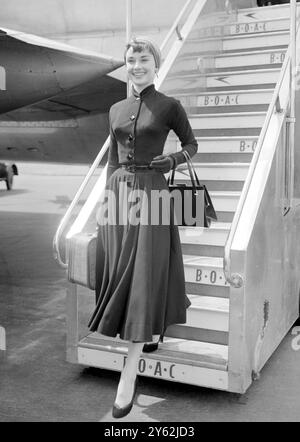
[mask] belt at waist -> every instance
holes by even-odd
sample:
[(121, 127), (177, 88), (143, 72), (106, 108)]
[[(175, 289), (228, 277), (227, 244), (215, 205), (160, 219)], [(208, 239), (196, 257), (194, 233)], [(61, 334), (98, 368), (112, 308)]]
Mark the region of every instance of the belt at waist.
[(132, 172), (138, 171), (141, 170), (151, 170), (152, 168), (153, 167), (149, 165), (151, 164), (143, 164), (145, 165), (137, 164), (122, 164), (121, 167), (126, 170)]

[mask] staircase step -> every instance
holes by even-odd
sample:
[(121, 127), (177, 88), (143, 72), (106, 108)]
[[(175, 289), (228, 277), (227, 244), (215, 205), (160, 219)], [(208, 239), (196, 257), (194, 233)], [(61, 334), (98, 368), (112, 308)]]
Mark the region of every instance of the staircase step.
[(241, 190), (243, 186), (243, 182), (240, 186), (236, 186), (233, 184), (240, 184), (239, 182), (233, 182), (229, 181), (228, 184), (223, 182), (212, 182), (204, 181), (203, 184), (205, 184), (209, 190), (218, 217), (218, 221), (221, 222), (230, 223), (232, 220), (237, 207), (238, 202), (240, 198), (240, 192), (232, 191), (232, 189), (237, 189)]
[(208, 330), (225, 331), (229, 332), (229, 299), (221, 298), (217, 298), (194, 295), (188, 295), (188, 297), (191, 302), (191, 306), (187, 310), (187, 322), (184, 326), (191, 327), (200, 328)]
[(188, 38), (185, 44), (185, 54), (197, 54), (197, 53), (230, 51), (243, 50), (247, 50), (257, 48), (261, 48), (266, 49), (266, 47), (272, 48), (279, 47), (288, 47), (290, 38), (289, 30), (283, 30), (285, 31), (268, 32), (257, 34), (232, 35), (230, 36), (206, 38), (194, 38), (196, 39)]
[[(241, 192), (231, 190), (236, 188), (241, 190), (243, 186), (243, 182), (235, 181), (212, 181), (201, 179), (201, 183), (205, 184), (208, 189), (215, 209), (217, 214), (218, 220), (217, 224), (222, 223), (229, 224), (232, 220), (235, 212), (240, 198)], [(191, 244), (187, 244), (183, 243), (182, 246), (188, 250), (192, 249), (193, 251), (196, 247), (196, 253), (200, 252), (199, 251), (199, 247)], [(223, 256), (223, 250), (221, 246), (217, 248), (221, 250), (210, 250), (210, 253), (214, 253), (213, 257), (214, 256)], [(176, 179), (176, 182), (187, 183), (187, 178), (186, 180), (180, 179)], [(203, 242), (202, 251), (206, 254), (207, 248)], [(215, 226), (214, 222), (211, 226)], [(195, 254), (192, 250), (191, 254)]]
[[(290, 3), (284, 4), (272, 5), (265, 7), (250, 8), (244, 9), (239, 9), (237, 15), (238, 16), (234, 19), (242, 22), (247, 21), (251, 22), (254, 20), (271, 20), (279, 18), (285, 17), (289, 18), (290, 14)], [(299, 15), (299, 4), (297, 4), (297, 12)]]
[[(249, 136), (245, 135), (243, 136), (226, 136), (196, 137), (198, 144), (198, 153), (193, 157), (193, 161), (197, 161), (197, 156), (203, 154), (229, 154), (238, 155), (253, 154), (257, 145), (258, 140), (258, 136)], [(176, 139), (172, 137), (169, 137), (166, 143), (165, 152), (168, 153), (173, 153), (181, 150), (181, 143)], [(199, 159), (198, 162), (202, 162)]]
[[(197, 256), (206, 256), (218, 258), (222, 258), (224, 254), (224, 247), (229, 233), (229, 229), (219, 227), (217, 228), (214, 226), (219, 225), (230, 226), (230, 223), (225, 223), (219, 222), (217, 223), (213, 223), (210, 228), (179, 226), (179, 231), (181, 243), (182, 251), (184, 255)], [(230, 213), (230, 206), (223, 212), (217, 211), (217, 205), (215, 205), (217, 216), (221, 218), (223, 214)], [(233, 218), (234, 210), (231, 210), (231, 214)], [(225, 205), (226, 201), (222, 201), (223, 205)]]
[(205, 92), (196, 95), (192, 94), (193, 95), (184, 94), (175, 96), (188, 111), (191, 108), (196, 108), (211, 109), (222, 108), (222, 109), (230, 107), (253, 105), (269, 105), (273, 94), (273, 89), (267, 89), (249, 90), (239, 90), (232, 92), (225, 91)]
[[(196, 137), (198, 144), (198, 151), (193, 158), (193, 162), (206, 163), (223, 163), (236, 162), (241, 163), (243, 162), (250, 163), (257, 144), (258, 137), (218, 137), (206, 138)], [(176, 142), (178, 152), (181, 148), (180, 142)]]
[(215, 25), (205, 26), (203, 21), (200, 22), (191, 33), (192, 38), (200, 38), (230, 35), (234, 35), (255, 34), (278, 31), (283, 30), (288, 30), (290, 26), (290, 17), (278, 17), (270, 20), (266, 18), (262, 20), (251, 20), (253, 21), (245, 20), (244, 22), (240, 21), (233, 23), (219, 23)]
[(241, 192), (234, 192), (216, 191), (212, 191), (214, 192), (210, 192), (210, 195), (214, 205), (215, 209), (219, 212), (235, 212), (240, 198), (241, 196)]
[(243, 105), (233, 105), (205, 106), (207, 107), (201, 106), (190, 106), (184, 107), (188, 115), (192, 114), (197, 115), (221, 114), (232, 113), (241, 113), (262, 112), (266, 113), (268, 109), (269, 104), (247, 104)]
[[(160, 344), (158, 350), (152, 353), (143, 353), (140, 358), (138, 368), (138, 375), (146, 376), (163, 379), (195, 385), (199, 385), (223, 389), (228, 389), (228, 346), (224, 345), (195, 341), (189, 341), (182, 339), (165, 337), (164, 342)], [(115, 338), (111, 339), (96, 333), (92, 333), (78, 342), (78, 362), (81, 364), (106, 369), (120, 371), (122, 370), (128, 353), (128, 345), (123, 341)]]
[(253, 157), (253, 153), (204, 153), (200, 152), (202, 153), (197, 153), (193, 158), (194, 161), (201, 163), (217, 163), (215, 164), (222, 163), (237, 163), (235, 162), (244, 163), (249, 163), (251, 162)]
[[(198, 143), (198, 153), (193, 157), (193, 161), (197, 160), (197, 156), (203, 154), (227, 154), (238, 155), (253, 154), (257, 145), (258, 140), (258, 136), (248, 136), (245, 134), (238, 136), (233, 135), (231, 136), (214, 136), (216, 135), (215, 131), (212, 131), (212, 136), (197, 136), (195, 131), (196, 139)], [(181, 142), (171, 134), (166, 141), (164, 153), (168, 154), (173, 153), (182, 149)], [(200, 158), (197, 162), (201, 162)], [(233, 129), (230, 130), (234, 133)], [(236, 161), (240, 163), (240, 160)]]
[(261, 69), (265, 67), (281, 66), (284, 61), (286, 50), (269, 49), (269, 50), (242, 52), (229, 52), (222, 54), (198, 56), (179, 57), (174, 64), (170, 71), (172, 75), (176, 74), (197, 73), (204, 73), (210, 71), (216, 71), (224, 69), (236, 70), (240, 69), (251, 68)]
[[(273, 5), (266, 7), (242, 8), (229, 14), (226, 12), (214, 12), (201, 16), (196, 25), (201, 28), (204, 24), (210, 23), (213, 25), (221, 25), (241, 23), (253, 23), (265, 21), (267, 22), (271, 20), (281, 19), (285, 18), (289, 19), (290, 15), (290, 4), (279, 4), (277, 5)], [(297, 4), (298, 9), (297, 13), (299, 14), (299, 4)]]
[[(205, 185), (209, 191), (214, 193), (219, 192), (219, 195), (230, 195), (235, 194), (242, 190), (249, 168), (249, 163), (203, 163), (199, 164), (194, 162), (195, 169), (201, 183)], [(190, 177), (187, 169), (184, 170), (180, 165), (175, 174), (175, 181), (179, 183), (190, 183)], [(219, 221), (231, 222), (232, 216), (225, 218), (218, 218)], [(218, 212), (218, 205), (216, 205), (216, 209)]]
[[(196, 283), (191, 283), (186, 281), (185, 286), (186, 290), (186, 294), (187, 293), (195, 294), (203, 296), (208, 296), (224, 298), (229, 298), (230, 296), (230, 290), (229, 286), (226, 285), (222, 286), (218, 286), (208, 285)], [(227, 341), (223, 341), (224, 344)], [(218, 342), (216, 341), (211, 341), (214, 342)]]
[[(234, 191), (230, 192), (222, 190), (223, 191), (210, 191), (210, 195), (215, 208), (216, 212), (229, 212), (234, 213), (237, 207), (238, 202), (240, 198), (241, 193), (237, 191), (233, 192)], [(176, 182), (185, 182), (190, 179), (187, 176), (186, 179), (176, 179)], [(204, 178), (200, 180), (201, 184), (204, 180)], [(212, 224), (212, 226), (216, 226), (216, 224)], [(222, 221), (218, 219), (219, 223)], [(180, 176), (177, 173), (176, 176)], [(225, 224), (229, 224), (226, 221)]]
[[(224, 181), (228, 180), (239, 181), (244, 181), (247, 175), (249, 167), (249, 163), (206, 163), (204, 164), (193, 162), (194, 167), (198, 176), (200, 180), (219, 180)], [(181, 180), (190, 180), (189, 173), (186, 164), (178, 166), (175, 175), (175, 180), (177, 176)]]
[(202, 129), (204, 128), (209, 129), (234, 128), (232, 129), (241, 128), (261, 128), (264, 122), (266, 114), (265, 112), (241, 112), (235, 113), (201, 114), (189, 114), (189, 118), (191, 125), (192, 129)]
[(200, 244), (220, 246), (224, 246), (228, 236), (230, 229), (231, 223), (213, 222), (209, 228), (197, 227), (179, 226), (179, 231), (180, 235), (181, 243), (190, 244)]
[(207, 129), (206, 128), (200, 129), (195, 129), (194, 132), (195, 137), (207, 138), (220, 137), (243, 137), (241, 138), (250, 137), (259, 137), (261, 131), (261, 127), (254, 128), (248, 127), (242, 128), (236, 127), (238, 128), (223, 128), (217, 129), (219, 128)]
[[(198, 152), (205, 153), (253, 153), (257, 145), (258, 137), (247, 137), (233, 136), (231, 137), (196, 137), (198, 144)], [(181, 145), (179, 141), (177, 144), (177, 149), (181, 151)]]
[(224, 343), (228, 344), (229, 320), (229, 299), (217, 297), (193, 295), (187, 295), (192, 304), (187, 310), (186, 324), (174, 324), (168, 327), (165, 334), (166, 336), (176, 338), (182, 338), (188, 340), (201, 341), (205, 340), (217, 344)]
[(268, 49), (270, 50), (255, 51), (240, 53), (242, 52), (235, 52), (217, 55), (214, 57), (202, 57), (197, 59), (197, 63), (200, 68), (209, 69), (217, 69), (239, 67), (243, 68), (248, 67), (252, 67), (270, 65), (270, 66), (277, 65), (281, 65), (284, 61), (286, 50)]
[(256, 87), (249, 88), (248, 85), (257, 86), (259, 84), (264, 86), (264, 88), (274, 88), (279, 77), (280, 69), (276, 68), (269, 69), (263, 69), (238, 71), (214, 73), (209, 73), (204, 75), (199, 73), (193, 75), (171, 76), (166, 79), (164, 85), (164, 91), (168, 91), (169, 94), (176, 96), (182, 92), (190, 93), (191, 94), (195, 92), (199, 95), (199, 90), (206, 91), (212, 90), (216, 92), (220, 90), (228, 91), (228, 89), (235, 87), (252, 90)]
[(228, 285), (225, 279), (223, 269), (223, 258), (219, 257), (200, 256), (188, 255), (184, 254), (183, 257), (185, 272), (185, 278), (186, 282), (209, 285), (218, 286), (224, 286)]
[(180, 338), (196, 341), (202, 341), (218, 344), (228, 345), (229, 319), (229, 299), (216, 297), (193, 295), (187, 295), (192, 304), (187, 310), (186, 324), (174, 324), (168, 327), (165, 334), (167, 337)]
[[(213, 192), (217, 191), (219, 192), (223, 191), (230, 192), (241, 192), (243, 188), (244, 184), (244, 180), (235, 180), (231, 179), (225, 180), (219, 179), (221, 180), (211, 180), (201, 179), (201, 183), (206, 186), (209, 192)], [(227, 222), (232, 222), (233, 216), (233, 212), (217, 212), (218, 221)], [(181, 183), (187, 181), (177, 180)]]
[[(224, 248), (229, 232), (230, 222), (222, 222), (223, 219), (228, 220), (228, 219), (232, 220), (238, 203), (239, 198), (229, 197), (227, 201), (225, 198), (218, 200), (214, 197), (215, 192), (211, 192), (212, 199), (218, 218), (218, 223), (212, 223), (211, 228), (207, 228), (184, 226), (179, 226), (179, 231), (182, 250), (183, 254), (189, 256), (205, 256), (218, 259), (222, 259), (224, 255)], [(218, 192), (222, 195), (230, 195), (230, 192)], [(195, 281), (186, 281), (190, 283)], [(237, 191), (236, 194), (240, 195)]]

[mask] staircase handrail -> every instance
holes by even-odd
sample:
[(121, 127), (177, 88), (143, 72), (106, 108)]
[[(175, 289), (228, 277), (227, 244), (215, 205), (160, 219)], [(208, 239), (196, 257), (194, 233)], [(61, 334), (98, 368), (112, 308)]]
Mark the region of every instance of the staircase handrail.
[[(175, 32), (176, 31), (178, 39), (173, 44), (174, 50), (170, 50), (169, 54), (163, 62), (160, 72), (159, 78), (155, 82), (157, 89), (161, 85), (173, 63), (178, 53), (188, 34), (191, 27), (198, 17), (202, 10), (208, 0), (187, 0), (187, 1), (177, 17), (168, 34), (164, 40), (160, 48), (162, 52)], [(62, 219), (58, 227), (53, 240), (53, 252), (54, 258), (62, 268), (67, 269), (68, 266), (67, 262), (63, 261), (59, 248), (62, 235), (70, 220), (74, 210), (78, 203), (81, 196), (86, 188), (96, 169), (99, 165), (109, 146), (110, 142), (110, 137), (108, 137), (105, 142), (82, 183), (70, 205)], [(178, 29), (179, 24), (187, 10), (194, 3), (195, 3), (180, 33)], [(105, 172), (107, 171), (103, 169), (100, 179)], [(179, 42), (179, 46), (175, 44)], [(84, 210), (85, 206), (81, 209)]]
[(187, 1), (179, 14), (173, 24), (165, 38), (162, 43), (160, 47), (161, 53), (163, 54), (165, 48), (171, 39), (174, 33), (176, 32), (178, 39), (181, 39), (181, 34), (179, 29), (179, 25), (185, 14), (188, 10), (190, 6), (198, 1), (199, 0), (187, 0)]
[[(231, 227), (225, 246), (223, 270), (227, 282), (234, 287), (240, 287), (241, 281), (239, 275), (231, 274), (231, 258), (230, 256), (233, 242), (248, 195), (254, 174), (265, 140), (266, 134), (268, 130), (271, 119), (274, 113), (278, 113), (287, 112), (287, 109), (282, 109), (280, 103), (280, 94), (282, 85), (287, 75), (290, 75), (290, 71), (294, 76), (295, 62), (292, 56), (292, 43), (290, 43), (286, 53), (285, 59), (274, 91), (260, 135), (258, 141), (249, 169), (242, 191), (232, 223)], [(292, 84), (290, 80), (289, 85), (289, 91), (290, 97), (294, 92), (292, 89)], [(299, 24), (297, 29), (299, 29)]]
[(60, 241), (63, 233), (69, 222), (74, 210), (78, 203), (82, 195), (94, 173), (99, 165), (107, 150), (109, 146), (110, 142), (110, 137), (108, 137), (105, 142), (92, 165), (79, 188), (66, 212), (61, 221), (58, 227), (53, 240), (53, 252), (54, 258), (62, 268), (66, 269), (68, 266), (68, 264), (62, 260), (59, 248)]

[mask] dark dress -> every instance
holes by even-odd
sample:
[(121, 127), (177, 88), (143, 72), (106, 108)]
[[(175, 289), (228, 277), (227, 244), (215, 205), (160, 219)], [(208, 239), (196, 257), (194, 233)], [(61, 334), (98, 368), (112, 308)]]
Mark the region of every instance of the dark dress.
[[(178, 229), (171, 212), (170, 222), (167, 226), (161, 222), (156, 225), (123, 223), (99, 225), (98, 231), (96, 271), (96, 307), (89, 323), (89, 329), (114, 338), (118, 333), (121, 339), (137, 342), (151, 341), (154, 334), (163, 334), (169, 325), (186, 322), (186, 310), (190, 303), (185, 292), (185, 281), (181, 247)], [(106, 189), (114, 192), (118, 203), (117, 211), (122, 211), (128, 203), (128, 192), (141, 190), (150, 198), (150, 191), (168, 189), (164, 174), (153, 169), (140, 170), (132, 172), (120, 167), (123, 164), (149, 164), (155, 156), (161, 155), (169, 132), (172, 128), (181, 141), (183, 149), (193, 156), (197, 150), (197, 144), (185, 112), (179, 101), (160, 93), (151, 84), (139, 94), (134, 91), (132, 96), (112, 106), (110, 113), (110, 132), (111, 140), (109, 152)], [(180, 152), (173, 154), (178, 164), (184, 162), (186, 157)], [(140, 213), (144, 211), (142, 203)]]

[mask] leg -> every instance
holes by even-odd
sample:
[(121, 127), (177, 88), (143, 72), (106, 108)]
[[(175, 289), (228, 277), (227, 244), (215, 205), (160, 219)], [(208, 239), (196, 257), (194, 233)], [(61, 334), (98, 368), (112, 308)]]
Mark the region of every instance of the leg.
[(160, 337), (160, 335), (153, 335), (153, 342), (157, 343), (159, 341)]
[(160, 337), (159, 333), (158, 335), (152, 335), (152, 341), (150, 341), (148, 342), (154, 343), (158, 343), (160, 338)]
[(115, 402), (119, 407), (123, 407), (129, 404), (132, 398), (134, 386), (135, 381), (137, 373), (139, 359), (144, 343), (137, 343), (129, 342), (128, 349), (128, 355), (125, 366), (122, 371), (118, 387), (117, 394)]
[(6, 337), (5, 328), (1, 326), (0, 327), (0, 350), (1, 350), (5, 351), (6, 349)]
[(78, 363), (78, 342), (79, 338), (78, 321), (78, 288), (77, 284), (72, 283), (68, 282), (67, 290), (66, 303), (66, 314), (67, 336), (67, 362)]

